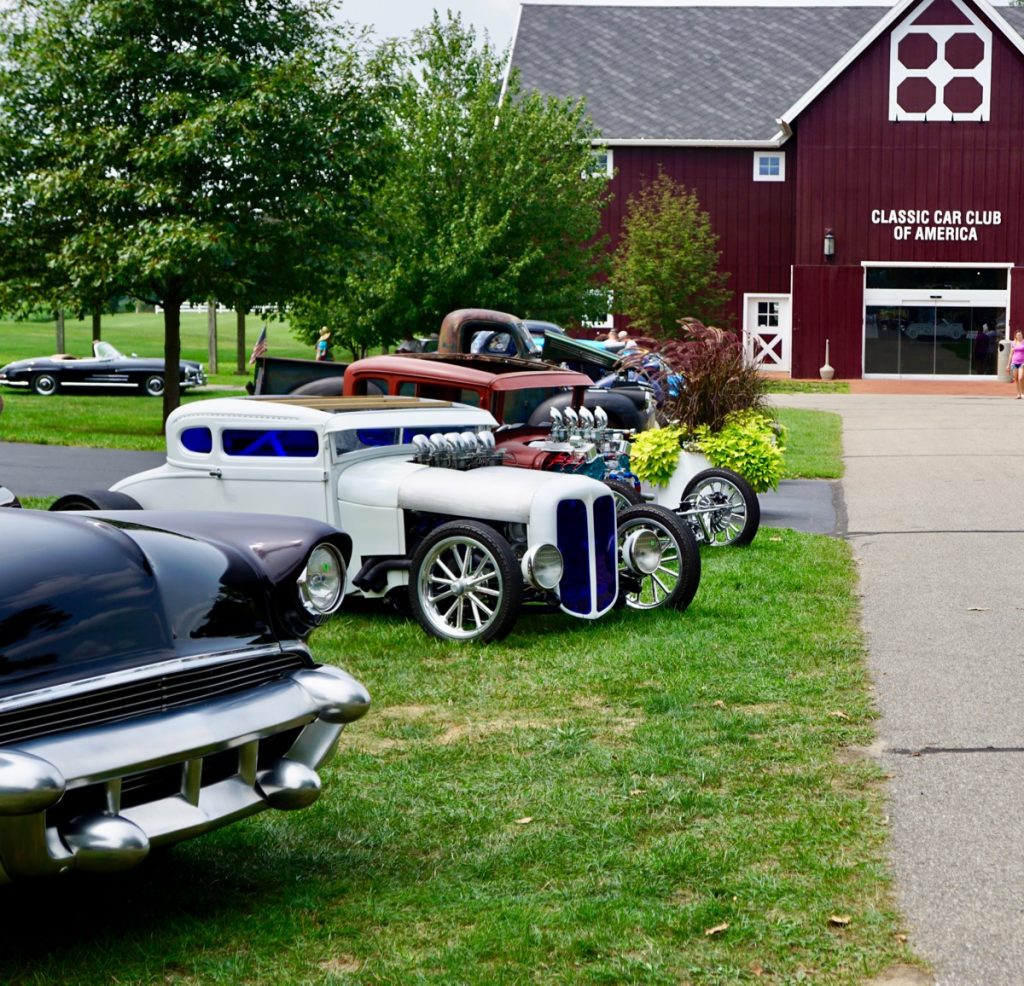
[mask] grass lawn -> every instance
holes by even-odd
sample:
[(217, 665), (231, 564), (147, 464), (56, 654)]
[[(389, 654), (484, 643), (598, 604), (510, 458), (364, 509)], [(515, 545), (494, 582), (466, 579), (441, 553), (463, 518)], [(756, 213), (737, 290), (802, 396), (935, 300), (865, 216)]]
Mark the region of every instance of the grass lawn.
[(784, 463), (785, 479), (835, 479), (843, 476), (842, 451), (842, 421), (838, 414), (812, 410), (777, 407), (774, 412), (787, 431)]
[(344, 733), (319, 803), (303, 813), (267, 814), (161, 853), (130, 874), (25, 887), (0, 893), (0, 981), (33, 984), (527, 983), (858, 984), (907, 955), (886, 866), (882, 779), (876, 766), (854, 752), (872, 741), (873, 708), (865, 672), (850, 549), (842, 540), (764, 528), (751, 547), (705, 552), (702, 585), (686, 613), (619, 613), (591, 625), (554, 614), (523, 618), (507, 641), (483, 649), (429, 641), (413, 622), (377, 611), (344, 611), (313, 638), (319, 659), (345, 665), (370, 688), (375, 704), (368, 716)]

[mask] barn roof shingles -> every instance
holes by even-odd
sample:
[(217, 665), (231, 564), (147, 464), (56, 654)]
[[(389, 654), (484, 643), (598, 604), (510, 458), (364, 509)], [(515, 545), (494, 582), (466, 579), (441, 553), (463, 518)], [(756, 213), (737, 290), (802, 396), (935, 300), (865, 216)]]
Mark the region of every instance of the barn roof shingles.
[[(605, 140), (770, 141), (779, 130), (776, 120), (792, 106), (888, 12), (887, 7), (710, 7), (574, 6), (524, 3), (511, 57), (525, 87), (560, 97), (585, 97), (589, 113)], [(1024, 25), (1024, 9), (1000, 8), (1000, 12), (1019, 31)]]

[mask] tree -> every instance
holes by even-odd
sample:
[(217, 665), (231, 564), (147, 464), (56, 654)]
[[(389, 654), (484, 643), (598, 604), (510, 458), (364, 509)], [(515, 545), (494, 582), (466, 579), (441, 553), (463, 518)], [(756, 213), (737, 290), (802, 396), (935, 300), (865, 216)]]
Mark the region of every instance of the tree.
[[(0, 300), (90, 310), (97, 298), (123, 292), (164, 307), (166, 366), (177, 366), (180, 353), (179, 312), (183, 301), (213, 297), (249, 305), (279, 301), (295, 293), (324, 243), (351, 219), (353, 186), (374, 169), (379, 114), (349, 29), (335, 27), (330, 0), (19, 0), (0, 19), (0, 264)], [(180, 400), (177, 375), (167, 372), (164, 417)]]
[(644, 185), (639, 193), (628, 200), (621, 240), (612, 260), (612, 271), (609, 283), (613, 293), (615, 310), (627, 315), (635, 329), (654, 335), (675, 335), (681, 318), (692, 317), (709, 324), (723, 321), (725, 308), (731, 298), (727, 285), (728, 275), (718, 270), (717, 235), (713, 232), (709, 217), (701, 208), (695, 191), (691, 192), (662, 172), (655, 180)]
[(339, 276), (294, 302), (290, 316), (310, 342), (321, 325), (329, 325), (338, 340), (357, 353), (368, 345), (392, 343), (412, 332), (436, 331), (445, 313), (460, 307), (487, 307), (569, 323), (604, 315), (605, 298), (594, 290), (608, 260), (599, 234), (602, 208), (608, 196), (606, 176), (591, 177), (595, 132), (581, 103), (547, 98), (522, 90), (514, 73), (502, 94), (503, 60), (456, 17), (443, 21), (435, 14), (431, 24), (389, 52), (396, 85), (389, 105), (388, 168), (382, 183), (368, 195), (360, 226), (359, 249), (338, 259)]

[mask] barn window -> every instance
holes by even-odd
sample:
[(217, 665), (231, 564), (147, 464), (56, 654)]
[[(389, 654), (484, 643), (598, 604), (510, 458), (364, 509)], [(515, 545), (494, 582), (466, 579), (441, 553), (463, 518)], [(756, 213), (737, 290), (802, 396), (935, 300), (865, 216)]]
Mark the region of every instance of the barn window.
[(785, 181), (785, 152), (769, 152), (757, 151), (754, 155), (753, 181), (769, 181), (780, 182)]
[(613, 153), (611, 149), (606, 147), (595, 147), (591, 149), (592, 158), (590, 167), (588, 171), (584, 173), (582, 177), (607, 177), (609, 178), (613, 176)]

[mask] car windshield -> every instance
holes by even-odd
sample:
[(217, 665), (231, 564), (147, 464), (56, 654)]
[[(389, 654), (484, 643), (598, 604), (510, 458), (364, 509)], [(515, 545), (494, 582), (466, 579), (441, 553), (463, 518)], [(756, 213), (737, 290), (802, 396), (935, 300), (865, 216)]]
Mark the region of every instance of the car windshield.
[(123, 356), (113, 345), (108, 342), (102, 341), (98, 341), (94, 343), (94, 356), (101, 359), (114, 359)]

